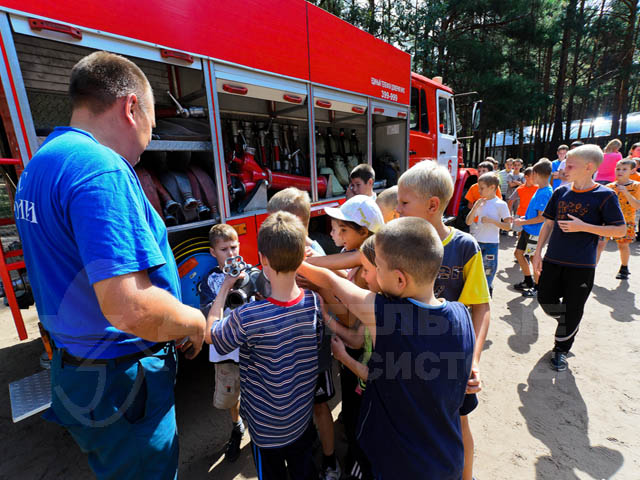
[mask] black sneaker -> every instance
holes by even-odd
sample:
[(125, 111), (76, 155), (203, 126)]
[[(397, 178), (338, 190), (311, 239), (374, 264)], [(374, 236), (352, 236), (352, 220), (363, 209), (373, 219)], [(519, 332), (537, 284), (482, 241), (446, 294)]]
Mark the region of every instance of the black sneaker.
[(522, 292), (522, 296), (528, 298), (536, 298), (538, 292), (536, 287), (535, 286), (528, 289), (529, 290), (525, 290)]
[(225, 455), (225, 459), (230, 462), (235, 462), (238, 458), (240, 454), (240, 446), (243, 435), (244, 432), (236, 428), (232, 430), (231, 436), (227, 444)]
[(525, 291), (530, 289), (533, 288), (533, 284), (531, 284), (525, 281), (523, 281), (519, 283), (513, 285), (513, 288), (518, 291)]
[(630, 272), (627, 270), (622, 270), (622, 269), (617, 273), (616, 278), (617, 279), (622, 280), (626, 280), (629, 278)]
[(552, 352), (552, 356), (550, 361), (552, 369), (556, 371), (561, 372), (567, 370), (568, 364), (566, 358), (566, 353), (562, 352), (557, 352)]

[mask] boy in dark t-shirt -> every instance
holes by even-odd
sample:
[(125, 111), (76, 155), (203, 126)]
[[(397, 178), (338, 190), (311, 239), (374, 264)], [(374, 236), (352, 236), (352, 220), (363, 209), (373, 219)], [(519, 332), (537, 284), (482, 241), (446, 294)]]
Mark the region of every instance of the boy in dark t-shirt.
[[(626, 226), (616, 193), (594, 182), (592, 178), (603, 159), (602, 149), (595, 145), (584, 145), (569, 151), (566, 161), (565, 175), (569, 183), (555, 190), (544, 211), (545, 221), (540, 232), (537, 249), (532, 259), (533, 268), (539, 272), (538, 300), (545, 313), (556, 318), (558, 323), (555, 335), (555, 345), (552, 353), (551, 366), (556, 371), (567, 370), (566, 356), (572, 345), (578, 330), (586, 302), (593, 286), (596, 262), (596, 255), (599, 236), (620, 237), (626, 234)], [(540, 254), (548, 240), (549, 244), (543, 261)]]
[(375, 243), (378, 283), (385, 296), (360, 288), (330, 271), (303, 263), (298, 272), (321, 288), (330, 289), (339, 301), (358, 317), (371, 334), (373, 349), (369, 365), (369, 373), (357, 431), (358, 441), (371, 463), (375, 479), (416, 479), (461, 480), (464, 464), (464, 452), (459, 411), (464, 400), (472, 363), (475, 337), (469, 312), (462, 303), (436, 299), (433, 287), (443, 256), (443, 247), (434, 228), (424, 219), (410, 217), (393, 220), (376, 232)]

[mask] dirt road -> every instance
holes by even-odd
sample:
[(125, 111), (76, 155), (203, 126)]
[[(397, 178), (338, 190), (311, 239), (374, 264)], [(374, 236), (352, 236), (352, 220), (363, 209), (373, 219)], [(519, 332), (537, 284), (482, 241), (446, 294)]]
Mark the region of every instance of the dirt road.
[[(640, 243), (632, 243), (631, 280), (624, 282), (614, 279), (620, 260), (614, 243), (610, 242), (596, 273), (595, 285), (566, 372), (556, 373), (548, 368), (548, 353), (552, 344), (555, 321), (544, 314), (533, 299), (525, 299), (508, 286), (522, 279), (512, 254), (515, 239), (502, 237), (499, 273), (495, 280), (491, 327), (481, 365), (483, 387), (479, 407), (470, 417), (476, 445), (476, 477), (480, 480), (544, 480), (605, 479), (640, 480), (640, 381)], [(42, 349), (37, 332), (35, 310), (33, 306), (26, 314), (30, 338), (19, 343), (8, 308), (0, 309), (0, 395), (0, 478), (76, 480), (92, 477), (85, 458), (65, 431), (35, 416), (13, 425), (11, 419), (7, 383), (39, 371), (38, 357)], [(227, 414), (211, 407), (213, 369), (202, 355), (195, 363), (183, 364), (177, 387), (177, 409), (181, 446), (180, 479), (256, 479), (246, 437), (241, 459), (231, 465), (221, 460), (220, 453), (232, 427)], [(341, 406), (334, 401), (333, 412), (336, 418)]]

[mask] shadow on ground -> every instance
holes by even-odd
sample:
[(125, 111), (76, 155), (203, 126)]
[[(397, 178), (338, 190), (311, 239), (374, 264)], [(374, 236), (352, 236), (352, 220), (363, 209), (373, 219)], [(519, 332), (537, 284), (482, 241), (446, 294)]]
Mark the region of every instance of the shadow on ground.
[(586, 405), (578, 388), (574, 377), (570, 370), (558, 373), (549, 368), (549, 354), (545, 354), (536, 364), (530, 373), (526, 384), (522, 383), (517, 387), (521, 402), (520, 411), (526, 422), (529, 432), (547, 446), (552, 454), (539, 457), (536, 462), (536, 480), (556, 479), (571, 480), (580, 480), (575, 471), (585, 472), (593, 479), (610, 479), (621, 467), (625, 459), (620, 452), (603, 446), (592, 446), (588, 434), (589, 419)]

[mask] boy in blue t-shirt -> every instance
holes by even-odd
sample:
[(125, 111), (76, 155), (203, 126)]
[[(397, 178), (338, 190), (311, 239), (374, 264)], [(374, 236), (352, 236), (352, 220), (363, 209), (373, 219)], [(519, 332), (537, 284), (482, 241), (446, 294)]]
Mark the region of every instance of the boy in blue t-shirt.
[(528, 257), (535, 247), (540, 230), (544, 221), (543, 212), (553, 192), (549, 184), (549, 179), (552, 172), (552, 167), (551, 162), (546, 159), (542, 159), (535, 164), (533, 168), (534, 183), (538, 185), (538, 189), (534, 194), (530, 201), (525, 214), (524, 219), (516, 219), (513, 226), (522, 227), (522, 232), (516, 246), (515, 256), (524, 275), (524, 281), (514, 285), (515, 289), (523, 292), (523, 296), (528, 297), (535, 297), (537, 293), (538, 276), (534, 270), (532, 278)]
[[(557, 371), (567, 370), (566, 356), (575, 339), (587, 300), (593, 285), (595, 271), (597, 245), (600, 236), (617, 238), (626, 235), (626, 224), (615, 192), (593, 181), (593, 176), (603, 159), (602, 150), (596, 145), (584, 145), (571, 150), (567, 155), (565, 173), (568, 183), (555, 190), (544, 211), (545, 221), (540, 232), (537, 249), (532, 259), (533, 270), (539, 273), (538, 301), (543, 310), (558, 321), (551, 361), (552, 368)], [(541, 253), (548, 240), (549, 244), (543, 261)]]
[(232, 311), (229, 315), (222, 318), (227, 295), (239, 277), (226, 277), (208, 315), (206, 341), (214, 346), (219, 354), (226, 355), (239, 347), (241, 391), (240, 414), (247, 423), (251, 438), (253, 456), (259, 478), (266, 480), (281, 480), (290, 476), (293, 480), (311, 478), (317, 475), (313, 460), (312, 447), (316, 436), (312, 418), (318, 368), (318, 348), (322, 332), (322, 316), (320, 300), (314, 292), (301, 290), (295, 282), (296, 271), (304, 259), (305, 251), (306, 229), (298, 218), (287, 212), (278, 212), (269, 216), (262, 224), (258, 233), (258, 251), (263, 270), (271, 285), (271, 296), (265, 300), (250, 302)]
[(434, 228), (424, 219), (409, 217), (393, 220), (376, 232), (375, 243), (378, 283), (385, 296), (362, 289), (328, 270), (303, 263), (298, 272), (321, 288), (330, 289), (339, 301), (358, 317), (370, 332), (373, 348), (357, 433), (360, 445), (371, 462), (374, 475), (377, 479), (424, 478), (443, 480), (461, 480), (464, 464), (464, 452), (459, 412), (464, 400), (472, 364), (475, 338), (469, 312), (462, 303), (436, 299), (433, 287), (443, 256), (443, 246)]

